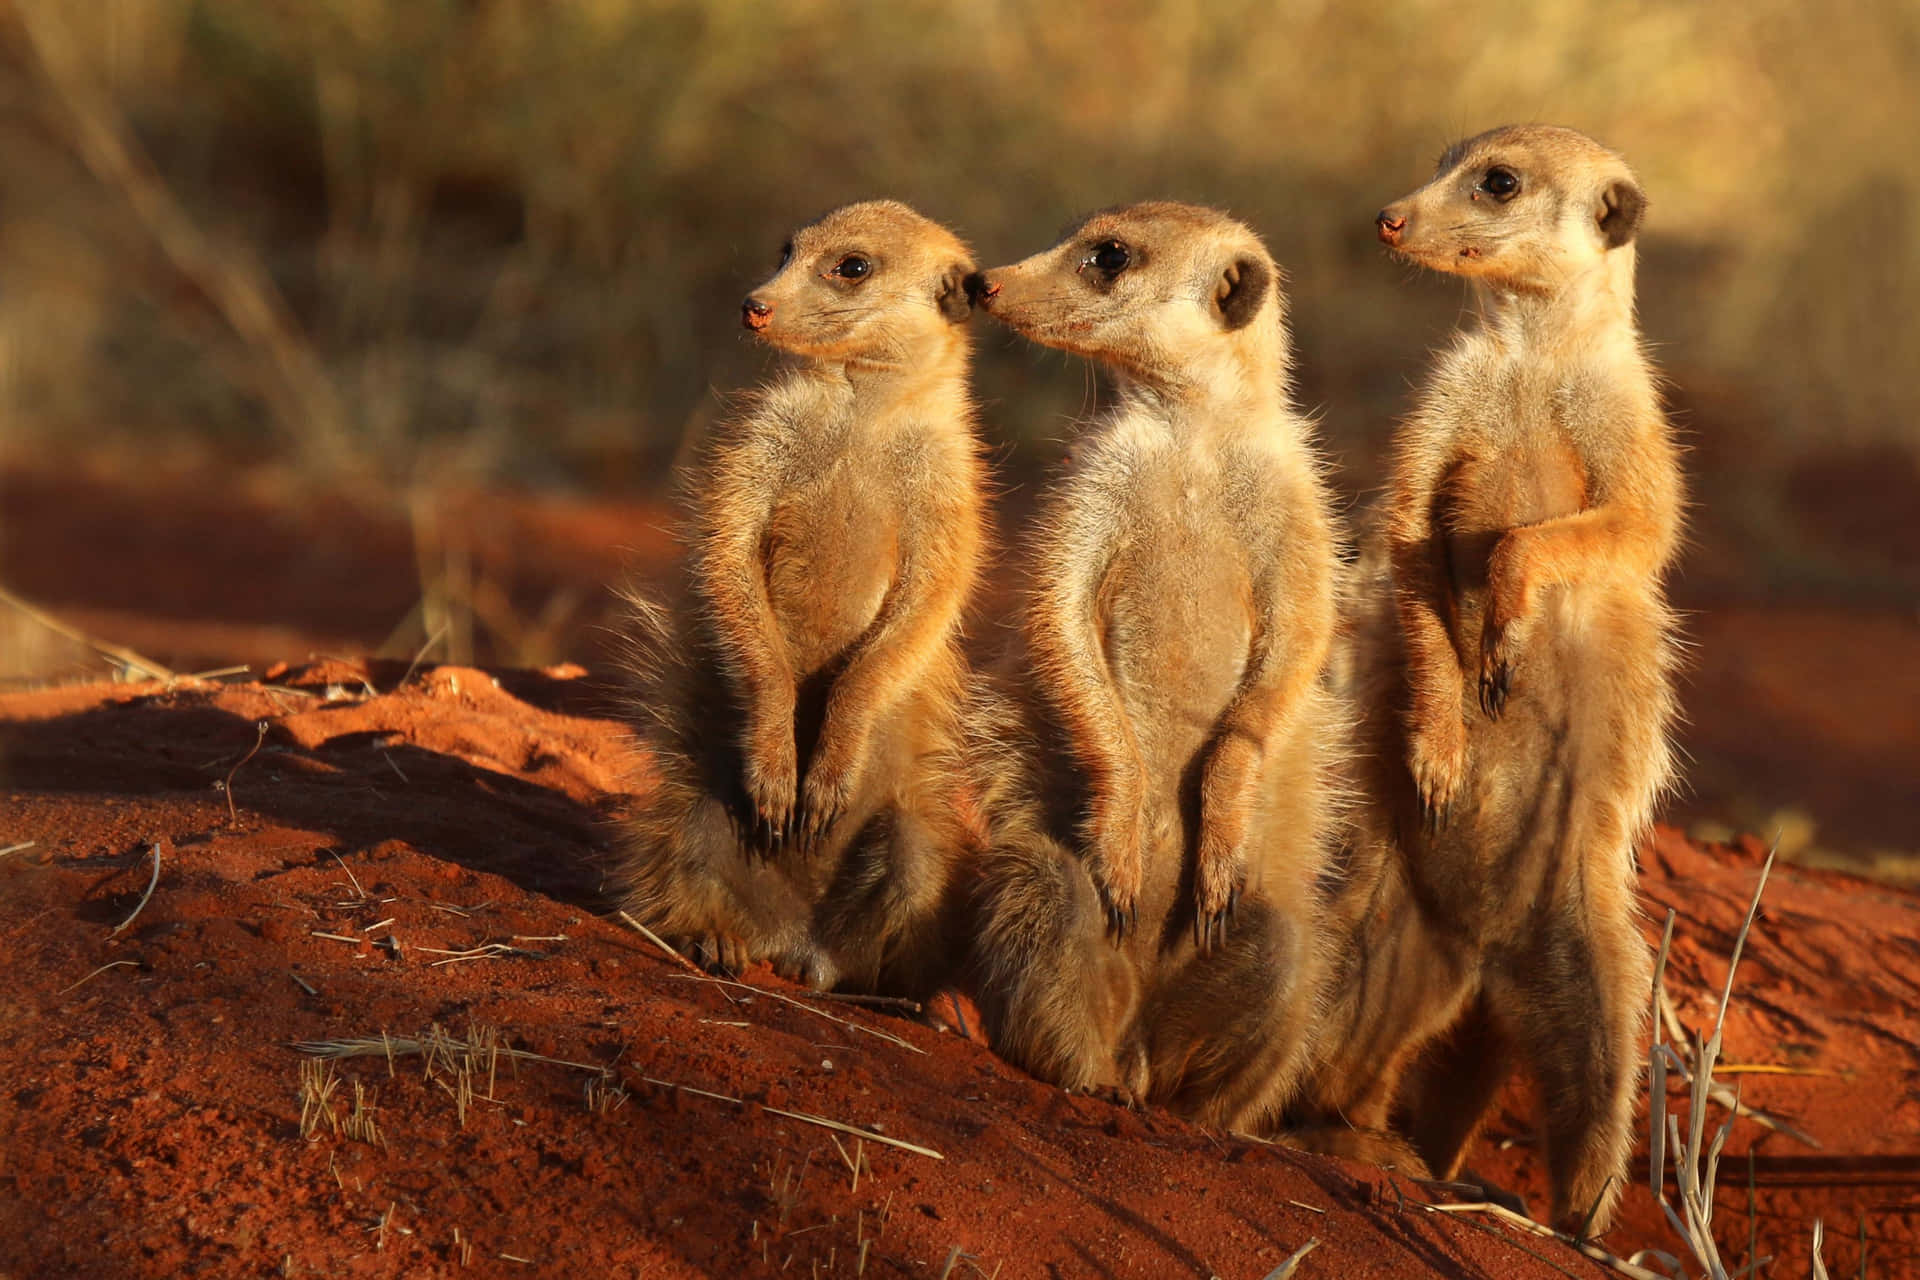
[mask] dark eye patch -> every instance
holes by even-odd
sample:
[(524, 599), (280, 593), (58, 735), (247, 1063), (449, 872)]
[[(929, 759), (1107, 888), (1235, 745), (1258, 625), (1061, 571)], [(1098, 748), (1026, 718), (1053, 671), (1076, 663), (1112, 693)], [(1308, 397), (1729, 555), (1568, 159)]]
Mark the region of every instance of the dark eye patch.
[(860, 254), (855, 253), (844, 256), (828, 274), (856, 282), (866, 278), (873, 272), (873, 264), (870, 259)]
[(1132, 252), (1127, 245), (1115, 239), (1110, 239), (1095, 245), (1086, 262), (1110, 278), (1116, 277), (1131, 265), (1133, 258)]

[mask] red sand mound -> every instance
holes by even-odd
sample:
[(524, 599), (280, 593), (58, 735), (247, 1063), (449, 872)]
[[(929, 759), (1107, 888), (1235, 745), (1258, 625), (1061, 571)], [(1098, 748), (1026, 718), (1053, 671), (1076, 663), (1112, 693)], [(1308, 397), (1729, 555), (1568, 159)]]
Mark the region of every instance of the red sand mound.
[[(733, 987), (691, 975), (607, 913), (601, 889), (613, 812), (644, 775), (589, 680), (568, 674), (328, 665), (245, 684), (68, 688), (0, 697), (0, 845), (34, 842), (0, 857), (0, 922), (9, 979), (0, 995), (0, 1272), (7, 1276), (345, 1275), (1264, 1276), (1311, 1239), (1296, 1277), (1603, 1275), (1591, 1261), (1486, 1219), (1438, 1215), (1405, 1181), (1061, 1094), (1025, 1077), (962, 1036), (900, 1015), (802, 996), (762, 971)], [(1740, 1122), (1723, 1163), (1716, 1227), (1734, 1267), (1748, 1256), (1749, 1167), (1760, 1249), (1779, 1275), (1802, 1275), (1813, 1218), (1827, 1220), (1832, 1273), (1855, 1274), (1861, 1221), (1874, 1276), (1920, 1268), (1920, 898), (1824, 873), (1778, 868), (1744, 961), (1725, 1043), (1728, 1063), (1799, 1071), (1738, 1076), (1747, 1102), (1791, 1117), (1824, 1145), (1817, 1151)], [(1680, 913), (1668, 984), (1684, 1021), (1706, 1024), (1757, 868), (1757, 848), (1702, 848), (1664, 831), (1643, 860), (1649, 916)], [(580, 1066), (504, 1056), (465, 1073), (455, 1054), (344, 1059), (325, 1103), (302, 1105), (300, 1040), (421, 1036), (434, 1026)], [(1544, 1195), (1516, 1090), (1475, 1153), (1480, 1173), (1539, 1202)], [(1644, 1187), (1644, 1157), (1611, 1249), (1677, 1249)]]

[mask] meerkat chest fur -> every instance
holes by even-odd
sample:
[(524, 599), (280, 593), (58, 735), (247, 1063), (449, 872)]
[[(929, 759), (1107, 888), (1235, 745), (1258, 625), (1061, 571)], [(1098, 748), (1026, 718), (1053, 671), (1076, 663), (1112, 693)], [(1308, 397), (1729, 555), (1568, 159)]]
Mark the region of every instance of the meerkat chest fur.
[(1265, 549), (1258, 515), (1263, 502), (1278, 502), (1271, 479), (1283, 466), (1271, 449), (1188, 437), (1147, 416), (1122, 416), (1096, 442), (1087, 469), (1121, 494), (1115, 510), (1115, 548), (1097, 602), (1104, 652), (1144, 748), (1177, 769), (1205, 743), (1241, 686), (1257, 620), (1255, 597)]
[(766, 455), (761, 474), (772, 490), (762, 549), (767, 597), (797, 677), (802, 679), (831, 667), (871, 625), (894, 582), (900, 565), (902, 529), (923, 489), (957, 472), (937, 428), (910, 416), (870, 412), (841, 387), (821, 387), (804, 378), (770, 389), (757, 414), (767, 427), (758, 443)]

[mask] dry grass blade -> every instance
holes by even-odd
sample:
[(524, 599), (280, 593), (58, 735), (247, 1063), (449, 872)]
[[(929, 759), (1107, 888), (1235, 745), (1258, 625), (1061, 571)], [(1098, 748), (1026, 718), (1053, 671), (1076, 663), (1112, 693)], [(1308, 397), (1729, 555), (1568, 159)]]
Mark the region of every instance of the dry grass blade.
[[(1664, 940), (1654, 979), (1655, 1037), (1649, 1051), (1652, 1082), (1656, 1089), (1650, 1109), (1650, 1185), (1664, 1216), (1710, 1280), (1731, 1280), (1711, 1230), (1719, 1157), (1736, 1118), (1745, 1112), (1737, 1092), (1733, 1090), (1727, 1116), (1709, 1140), (1705, 1132), (1709, 1106), (1716, 1101), (1714, 1074), (1721, 1050), (1725, 1021), (1740, 958), (1756, 917), (1778, 848), (1777, 840), (1761, 868), (1746, 916), (1735, 939), (1712, 1034), (1674, 1037), (1690, 1047), (1686, 1054), (1666, 1041), (1665, 1033), (1679, 1028), (1664, 997), (1663, 981), (1667, 944)], [(1665, 1081), (1668, 1069), (1679, 1071), (1690, 1085), (1684, 1130), (1679, 1116), (1666, 1108)], [(1680, 1204), (1677, 1209), (1665, 1193), (1665, 1183), (1669, 1166)]]
[(1824, 1234), (1824, 1222), (1816, 1218), (1812, 1232), (1812, 1249), (1810, 1273), (1812, 1280), (1829, 1280), (1829, 1274), (1825, 1266), (1823, 1258)]
[[(1741, 1100), (1736, 1090), (1715, 1080), (1709, 1083), (1708, 1098), (1736, 1115), (1817, 1150), (1824, 1149), (1821, 1142), (1783, 1117), (1751, 1106)], [(1659, 991), (1658, 1006), (1660, 1021), (1668, 1037), (1677, 1043), (1685, 1043), (1688, 1038), (1670, 998), (1663, 986)], [(1831, 1072), (1786, 1067), (1766, 1068), (1751, 1066), (1730, 1068), (1716, 1063), (1715, 1074), (1766, 1074), (1832, 1076)], [(1686, 1084), (1692, 1084), (1691, 1068), (1676, 1054), (1671, 1065)], [(1665, 1068), (1660, 1071), (1660, 1087), (1653, 1096), (1664, 1096)]]
[(1575, 1239), (1503, 1206), (1489, 1202), (1465, 1204), (1421, 1205), (1427, 1211), (1446, 1214), (1485, 1214), (1538, 1237), (1559, 1241), (1590, 1259), (1633, 1280), (1672, 1280), (1668, 1277), (1613, 1254), (1591, 1241)]
[(128, 671), (141, 674), (153, 679), (172, 681), (178, 678), (177, 673), (127, 648), (102, 641), (60, 621), (31, 603), (0, 587), (0, 601), (45, 629), (92, 650)]
[[(423, 1038), (409, 1038), (384, 1036), (300, 1042), (293, 1045), (294, 1050), (312, 1057), (334, 1059), (363, 1056), (423, 1056), (438, 1060), (440, 1054), (468, 1052), (470, 1046), (442, 1033), (436, 1026)], [(831, 1118), (768, 1106), (762, 1109), (767, 1113), (942, 1161), (945, 1156), (936, 1150)], [(534, 1061), (602, 1074), (608, 1069), (602, 1065), (566, 1060), (495, 1044), (488, 1052), (496, 1056), (515, 1060)], [(636, 1078), (656, 1087), (743, 1107), (749, 1105), (745, 1099), (641, 1074)]]
[(1317, 1238), (1311, 1238), (1301, 1246), (1266, 1276), (1264, 1280), (1288, 1280), (1305, 1257), (1320, 1245), (1321, 1241)]
[(37, 845), (37, 841), (29, 840), (2, 847), (0, 847), (0, 858), (30, 849)]
[(331, 1104), (332, 1097), (339, 1084), (332, 1062), (309, 1058), (299, 1064), (298, 1098), (301, 1104), (299, 1131), (303, 1139), (311, 1138), (324, 1120), (336, 1134), (340, 1131), (340, 1121)]
[(834, 1015), (798, 999), (771, 990), (703, 974), (679, 975), (685, 980), (695, 980), (714, 984), (722, 987), (746, 991), (773, 999), (803, 1010), (838, 1025), (864, 1033), (910, 1051), (925, 1055), (928, 1051), (898, 1036)]
[(74, 983), (56, 993), (56, 995), (63, 995), (79, 987), (98, 975), (116, 967), (138, 967), (139, 962), (131, 960), (119, 960), (104, 964), (93, 970)]
[(318, 461), (344, 468), (354, 457), (344, 411), (335, 389), (267, 272), (232, 244), (217, 248), (204, 236), (145, 155), (108, 95), (95, 84), (84, 65), (81, 31), (91, 29), (85, 19), (70, 17), (82, 9), (48, 0), (23, 0), (15, 11), (48, 82), (71, 119), (77, 152), (99, 181), (119, 193), (175, 269), (215, 306), (226, 323), (256, 359), (246, 370), (280, 426)]
[(354, 1081), (354, 1100), (348, 1115), (340, 1124), (340, 1130), (348, 1138), (385, 1148), (387, 1144), (377, 1125), (372, 1095), (360, 1081)]
[(148, 886), (130, 914), (110, 932), (109, 937), (117, 936), (129, 927), (148, 903), (158, 883), (161, 869), (161, 852), (159, 843), (155, 842), (150, 845), (150, 851), (152, 862), (152, 872)]
[(510, 944), (495, 942), (460, 950), (453, 950), (416, 946), (410, 949), (424, 953), (439, 955), (446, 958), (431, 962), (431, 967), (435, 967), (468, 961), (519, 956), (537, 959), (546, 959), (546, 952), (516, 947)]

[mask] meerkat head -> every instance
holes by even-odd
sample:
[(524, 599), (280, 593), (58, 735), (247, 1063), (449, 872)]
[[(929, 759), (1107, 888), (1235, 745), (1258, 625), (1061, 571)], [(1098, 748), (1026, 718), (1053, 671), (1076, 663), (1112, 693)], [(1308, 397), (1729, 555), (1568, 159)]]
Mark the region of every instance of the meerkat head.
[(969, 316), (971, 303), (963, 282), (973, 270), (971, 251), (947, 229), (895, 201), (872, 201), (845, 205), (796, 230), (784, 245), (778, 270), (741, 303), (744, 327), (781, 350), (819, 359), (900, 363), (922, 350), (927, 339), (942, 339)]
[(1099, 359), (1149, 383), (1179, 383), (1225, 375), (1268, 376), (1276, 388), (1287, 360), (1280, 272), (1259, 238), (1242, 223), (1217, 210), (1170, 202), (1151, 202), (1100, 211), (1085, 217), (1051, 248), (1015, 264), (981, 273), (969, 283), (977, 303), (1022, 335), (1041, 344)]
[(1552, 292), (1634, 242), (1647, 202), (1630, 168), (1620, 156), (1575, 130), (1545, 126), (1507, 126), (1455, 144), (1442, 156), (1432, 181), (1380, 211), (1376, 218), (1378, 237), (1400, 257), (1415, 264), (1526, 292)]

